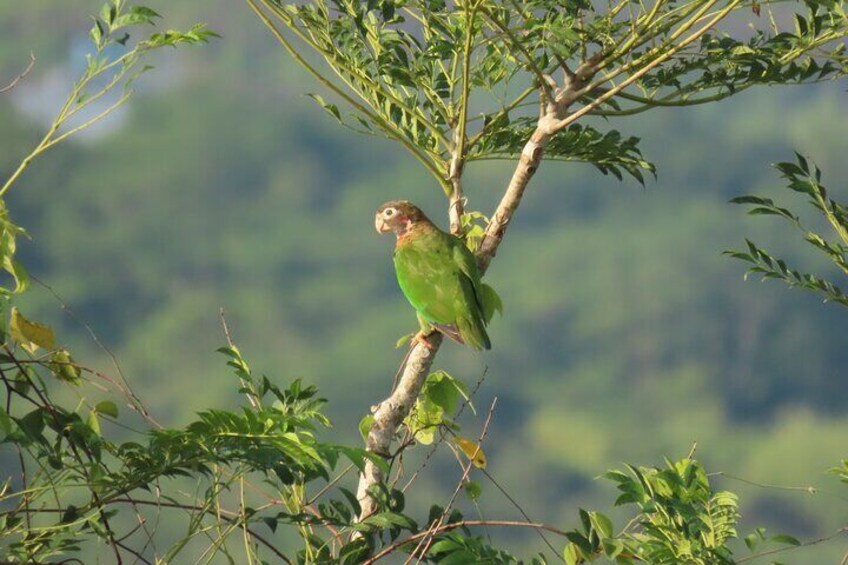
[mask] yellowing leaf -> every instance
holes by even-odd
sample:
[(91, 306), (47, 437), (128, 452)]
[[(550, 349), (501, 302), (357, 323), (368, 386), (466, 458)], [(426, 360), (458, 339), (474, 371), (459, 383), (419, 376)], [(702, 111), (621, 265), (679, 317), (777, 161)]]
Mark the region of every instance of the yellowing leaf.
[(33, 353), (40, 347), (46, 350), (53, 350), (55, 347), (55, 337), (53, 331), (49, 326), (28, 320), (19, 311), (15, 306), (12, 310), (9, 328), (12, 338), (16, 341), (28, 352)]
[(431, 445), (435, 438), (435, 434), (438, 428), (435, 426), (429, 426), (416, 430), (415, 435), (415, 439), (419, 444), (424, 445)]
[(472, 462), (475, 467), (480, 468), (485, 468), (487, 464), (487, 459), (482, 449), (478, 443), (472, 440), (459, 436), (454, 436), (454, 442)]

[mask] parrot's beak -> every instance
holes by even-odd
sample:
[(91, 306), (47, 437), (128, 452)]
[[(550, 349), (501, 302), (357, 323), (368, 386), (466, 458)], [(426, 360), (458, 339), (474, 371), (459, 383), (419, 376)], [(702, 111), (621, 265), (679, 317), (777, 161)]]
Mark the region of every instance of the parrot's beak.
[(386, 223), (381, 215), (379, 214), (375, 216), (375, 227), (377, 232), (381, 234), (385, 233), (390, 231), (390, 227)]

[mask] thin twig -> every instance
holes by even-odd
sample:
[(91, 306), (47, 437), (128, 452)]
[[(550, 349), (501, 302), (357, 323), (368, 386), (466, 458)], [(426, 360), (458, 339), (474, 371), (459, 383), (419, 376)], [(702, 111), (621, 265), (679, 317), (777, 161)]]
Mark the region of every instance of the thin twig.
[[(533, 522), (525, 510), (518, 503), (495, 479), (485, 468), (480, 470), (489, 480), (520, 513), (526, 519), (527, 523), (533, 523)], [(549, 540), (545, 537), (541, 529), (537, 531), (540, 537), (553, 553), (558, 556), (559, 553)]]
[(848, 526), (845, 526), (836, 531), (834, 534), (806, 542), (804, 542), (799, 545), (783, 547), (778, 548), (765, 551), (736, 560), (736, 564), (750, 561), (769, 555), (791, 551), (800, 548), (808, 547), (820, 544), (831, 540), (847, 532), (848, 532)]
[[(459, 481), (448, 503), (445, 507), (441, 515), (427, 531), (433, 532), (443, 525), (445, 519), (448, 515), (460, 491), (465, 484), (476, 459), (481, 450), (481, 446), (488, 432), (489, 427), (497, 402), (498, 398), (494, 397), (474, 452), (469, 456), (469, 460)], [(405, 563), (408, 564), (415, 557), (419, 547), (423, 544), (423, 548), (418, 558), (418, 562), (426, 555), (433, 540), (432, 536), (425, 536), (417, 545)]]
[(318, 499), (324, 494), (328, 491), (336, 484), (350, 471), (355, 468), (355, 465), (351, 463), (336, 477), (329, 482), (326, 486), (304, 503), (304, 506), (309, 507)]
[[(128, 498), (113, 498), (106, 503), (125, 503), (147, 505), (162, 507), (181, 508), (179, 509), (191, 510), (214, 515), (214, 511), (210, 509), (205, 509), (196, 505), (182, 504), (173, 502), (151, 501)], [(278, 557), (288, 564), (293, 562), (265, 538), (251, 529), (245, 524), (245, 528), (250, 535), (267, 548)], [(238, 525), (238, 519), (239, 513), (226, 511), (222, 510), (222, 514), (231, 514), (233, 517), (224, 516), (224, 519), (232, 524)]]
[(156, 428), (162, 428), (161, 424), (152, 416), (130, 385), (124, 373), (116, 354), (100, 340), (90, 324), (79, 316), (64, 300), (53, 287), (37, 277), (30, 274), (30, 279), (49, 292), (59, 304), (60, 308), (72, 319), (84, 328), (92, 340), (110, 359), (112, 364), (121, 380), (120, 384), (106, 375), (95, 370), (76, 365), (78, 369), (86, 370), (114, 385), (128, 398), (132, 407), (147, 421)]
[[(250, 383), (246, 382), (243, 378), (239, 377), (239, 381), (252, 408), (256, 410), (261, 407), (259, 399)], [(230, 331), (225, 316), (225, 311), (223, 307), (220, 307), (219, 313), (223, 331), (228, 345), (232, 349), (237, 349), (231, 337)]]
[(813, 495), (818, 493), (817, 488), (811, 485), (807, 486), (795, 486), (779, 485), (764, 483), (760, 483), (747, 479), (726, 473), (726, 472), (721, 471), (709, 473), (708, 476), (711, 477), (717, 476), (737, 481), (762, 488), (780, 490), (802, 492)]
[(30, 60), (28, 65), (24, 71), (20, 74), (10, 83), (7, 86), (0, 88), (0, 93), (4, 93), (9, 91), (16, 87), (19, 82), (28, 75), (33, 68), (36, 61), (36, 57), (35, 57), (33, 52), (30, 52)]
[[(410, 478), (401, 490), (401, 492), (406, 492), (414, 482), (420, 474), (427, 466), (444, 438), (444, 433), (439, 441), (434, 444), (428, 453), (420, 466)], [(464, 400), (454, 417), (455, 422), (461, 416), (466, 406), (470, 405), (471, 401), (479, 390), (485, 380), (488, 370), (487, 366), (466, 400)]]
[(429, 530), (412, 535), (409, 537), (394, 543), (388, 546), (372, 557), (362, 563), (362, 565), (370, 565), (379, 560), (391, 554), (401, 547), (415, 542), (432, 533), (437, 534), (443, 533), (460, 528), (479, 526), (496, 526), (541, 529), (562, 536), (566, 536), (567, 532), (547, 524), (505, 520), (462, 520), (445, 524), (433, 531)]

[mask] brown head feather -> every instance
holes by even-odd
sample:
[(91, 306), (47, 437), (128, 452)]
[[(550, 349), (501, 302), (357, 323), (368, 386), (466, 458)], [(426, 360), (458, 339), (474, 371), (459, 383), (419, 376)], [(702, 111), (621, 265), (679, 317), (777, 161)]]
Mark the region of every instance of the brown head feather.
[(427, 217), (418, 207), (408, 201), (398, 200), (387, 202), (378, 207), (375, 217), (375, 227), (379, 233), (393, 232), (399, 238), (403, 237), (409, 230), (417, 226), (427, 225), (432, 226), (432, 222)]

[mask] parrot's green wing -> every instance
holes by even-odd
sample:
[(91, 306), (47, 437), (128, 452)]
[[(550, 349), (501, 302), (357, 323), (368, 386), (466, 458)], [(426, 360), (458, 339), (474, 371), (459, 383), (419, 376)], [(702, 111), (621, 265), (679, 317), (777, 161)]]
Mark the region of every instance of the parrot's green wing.
[(460, 271), (459, 279), (463, 294), (463, 311), (458, 314), (456, 325), (460, 334), (465, 341), (477, 349), (490, 349), (491, 344), (485, 329), (484, 305), (481, 279), (475, 258), (462, 241), (452, 236), (453, 259)]
[(485, 325), (489, 324), (495, 312), (502, 312), (503, 308), (502, 302), (499, 296), (491, 286), (482, 282), (478, 267), (476, 258), (468, 248), (462, 243), (457, 240), (458, 246), (454, 253), (454, 257), (462, 272), (471, 280), (477, 304), (482, 314)]
[(394, 255), (394, 259), (399, 285), (409, 301), (424, 319), (453, 339), (466, 343), (477, 349), (490, 348), (490, 341), (485, 329), (480, 277), (473, 256), (459, 239), (433, 228), (399, 244)]

